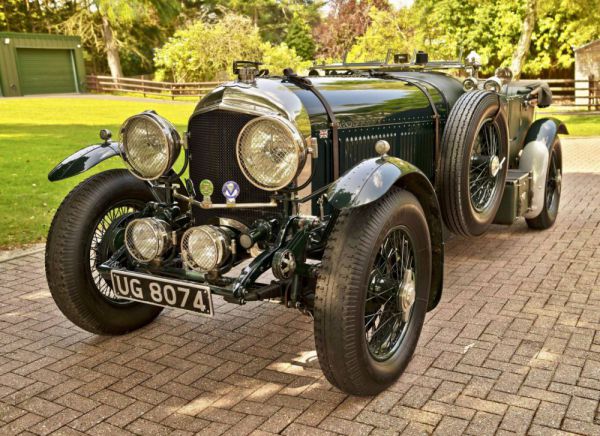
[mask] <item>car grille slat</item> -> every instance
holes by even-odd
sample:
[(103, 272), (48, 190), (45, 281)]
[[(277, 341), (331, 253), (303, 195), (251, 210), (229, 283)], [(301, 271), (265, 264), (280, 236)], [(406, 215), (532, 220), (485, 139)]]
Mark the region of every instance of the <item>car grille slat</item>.
[[(224, 203), (225, 199), (220, 192), (224, 182), (232, 180), (237, 182), (240, 187), (240, 194), (237, 199), (237, 203), (260, 202), (269, 202), (271, 194), (252, 185), (243, 174), (237, 162), (235, 149), (238, 135), (245, 124), (255, 117), (254, 115), (221, 110), (215, 110), (193, 116), (189, 123), (188, 129), (189, 133), (188, 145), (191, 159), (189, 168), (190, 178), (194, 184), (197, 194), (196, 200), (202, 201), (202, 196), (199, 191), (199, 184), (202, 179), (209, 179), (214, 185), (215, 192), (212, 197), (213, 203)], [(193, 217), (196, 225), (212, 222), (219, 217), (235, 219), (247, 225), (251, 225), (257, 218), (267, 219), (278, 215), (280, 209), (225, 209), (205, 210), (198, 207), (193, 207)]]

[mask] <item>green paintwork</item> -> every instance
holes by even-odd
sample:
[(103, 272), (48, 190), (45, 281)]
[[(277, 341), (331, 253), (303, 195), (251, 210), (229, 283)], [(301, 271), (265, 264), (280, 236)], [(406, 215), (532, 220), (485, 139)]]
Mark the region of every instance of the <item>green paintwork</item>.
[(402, 187), (416, 196), (423, 208), (428, 225), (432, 249), (432, 273), (428, 304), (428, 310), (435, 308), (441, 297), (443, 286), (444, 243), (443, 227), (439, 204), (434, 189), (429, 180), (420, 170), (410, 163), (394, 157), (384, 156), (363, 161), (342, 176), (332, 184), (327, 193), (328, 203), (337, 209), (349, 209), (367, 205), (377, 200), (387, 193), (392, 186), (396, 185)]
[[(410, 119), (419, 119), (430, 118), (432, 113), (429, 103), (425, 95), (416, 87), (402, 81), (377, 78), (361, 77), (346, 78), (342, 77), (323, 77), (311, 79), (313, 85), (321, 92), (328, 102), (336, 116), (340, 129), (374, 126), (384, 124), (400, 123)], [(300, 99), (304, 105), (309, 115), (313, 130), (328, 129), (326, 113), (322, 105), (310, 91), (301, 89), (292, 84), (287, 84)], [(434, 100), (443, 108), (443, 101), (439, 93), (434, 93)]]
[(417, 167), (403, 160), (389, 156), (365, 160), (352, 168), (331, 185), (327, 192), (328, 203), (337, 209), (348, 209), (366, 205), (375, 201), (381, 197), (401, 178), (412, 173), (420, 173), (425, 181), (428, 180)]
[(86, 171), (107, 159), (120, 154), (119, 142), (112, 142), (91, 145), (79, 151), (68, 157), (51, 170), (48, 176), (49, 181), (57, 181), (71, 177)]
[[(52, 92), (68, 92), (68, 88), (58, 84), (61, 80), (56, 75), (65, 75), (76, 87), (72, 92), (85, 92), (85, 70), (80, 38), (73, 36), (4, 32), (0, 32), (0, 96), (19, 96), (29, 93)], [(43, 64), (50, 58), (49, 79), (44, 90), (44, 82), (32, 87), (35, 77), (31, 74), (31, 67), (35, 64), (36, 54), (42, 56), (42, 51), (44, 58), (38, 58), (38, 64)], [(70, 69), (65, 68), (68, 54)], [(25, 67), (25, 77), (22, 77), (21, 70)], [(62, 53), (52, 55), (54, 51)], [(76, 81), (71, 80), (75, 75)], [(62, 56), (62, 61), (57, 59)]]

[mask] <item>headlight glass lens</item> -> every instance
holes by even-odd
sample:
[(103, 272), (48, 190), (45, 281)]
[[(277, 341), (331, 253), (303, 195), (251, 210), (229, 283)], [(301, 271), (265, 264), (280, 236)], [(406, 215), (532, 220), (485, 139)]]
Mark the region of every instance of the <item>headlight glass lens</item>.
[(277, 119), (268, 117), (262, 117), (250, 121), (242, 130), (239, 135), (237, 145), (237, 156), (239, 164), (245, 176), (257, 187), (267, 190), (277, 190), (289, 185), (297, 175), (305, 159), (305, 147), (299, 134), (283, 122)]
[(143, 218), (133, 220), (127, 227), (125, 233), (125, 244), (130, 254), (138, 261), (144, 263), (149, 262), (161, 256), (170, 246), (170, 240), (168, 236), (170, 230), (168, 224), (162, 221), (152, 218)]
[(169, 123), (157, 116), (152, 116), (145, 114), (140, 114), (129, 119), (125, 122), (121, 130), (124, 158), (132, 171), (137, 177), (148, 180), (156, 180), (171, 168), (179, 154), (180, 148), (178, 136), (175, 130), (170, 128)]
[(181, 250), (184, 262), (191, 269), (203, 272), (208, 272), (213, 270), (222, 265), (225, 260), (229, 257), (229, 251), (228, 247), (229, 241), (226, 235), (221, 231), (213, 226), (205, 225), (191, 228), (184, 233), (181, 243)]

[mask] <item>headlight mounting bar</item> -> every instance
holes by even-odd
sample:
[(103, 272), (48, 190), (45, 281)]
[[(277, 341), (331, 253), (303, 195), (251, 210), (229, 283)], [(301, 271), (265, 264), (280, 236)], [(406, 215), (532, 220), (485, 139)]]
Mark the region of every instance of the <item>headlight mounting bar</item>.
[(173, 196), (176, 198), (203, 209), (230, 209), (235, 208), (239, 209), (256, 208), (273, 208), (278, 206), (277, 201), (273, 199), (269, 202), (259, 203), (233, 203), (229, 204), (219, 203), (207, 203), (201, 202), (191, 197), (181, 194), (175, 190)]

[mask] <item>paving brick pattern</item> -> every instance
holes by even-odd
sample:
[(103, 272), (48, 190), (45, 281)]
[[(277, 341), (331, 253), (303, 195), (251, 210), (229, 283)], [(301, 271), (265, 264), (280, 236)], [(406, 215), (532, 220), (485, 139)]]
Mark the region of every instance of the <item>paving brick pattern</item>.
[(281, 433), (291, 435), (368, 434), (372, 435), (405, 434), (600, 434), (600, 176), (588, 171), (600, 171), (600, 143), (569, 142), (565, 147), (564, 191), (559, 220), (551, 231), (533, 232), (521, 221), (510, 227), (494, 227), (488, 235), (473, 241), (454, 239), (447, 244), (444, 296), (438, 308), (429, 314), (417, 351), (406, 372), (395, 385), (375, 398), (348, 397), (326, 382), (316, 362), (310, 318), (272, 303), (252, 303), (242, 307), (217, 302), (216, 317), (211, 320), (177, 310), (166, 310), (152, 325), (122, 337), (99, 337), (81, 331), (62, 317), (50, 298), (44, 276), (42, 252), (0, 262), (0, 434), (179, 434), (236, 435)]

